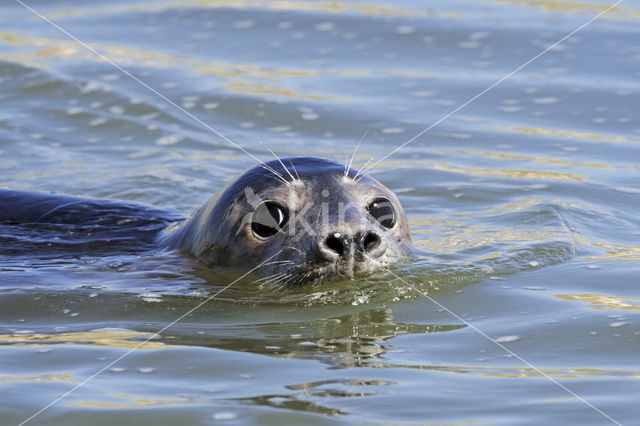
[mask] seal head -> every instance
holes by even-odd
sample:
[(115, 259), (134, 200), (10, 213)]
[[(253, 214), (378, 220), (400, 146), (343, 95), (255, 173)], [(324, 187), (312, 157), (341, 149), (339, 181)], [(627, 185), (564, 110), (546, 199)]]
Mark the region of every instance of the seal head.
[(185, 222), (168, 230), (164, 237), (170, 247), (188, 251), (212, 267), (222, 267), (250, 269), (269, 259), (255, 271), (267, 281), (286, 287), (320, 283), (325, 281), (366, 276), (387, 268), (410, 254), (410, 237), (405, 214), (395, 194), (376, 180), (332, 161), (308, 157), (297, 157), (273, 161), (255, 166), (238, 177), (212, 198)]

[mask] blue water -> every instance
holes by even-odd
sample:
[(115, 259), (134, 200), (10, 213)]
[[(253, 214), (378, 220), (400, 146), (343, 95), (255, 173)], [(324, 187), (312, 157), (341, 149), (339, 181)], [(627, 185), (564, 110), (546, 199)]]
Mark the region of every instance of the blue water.
[[(388, 275), (284, 291), (238, 282), (184, 318), (180, 318), (231, 282), (188, 257), (175, 253), (24, 252), (0, 256), (0, 424), (18, 424), (34, 415), (27, 424), (407, 423), (448, 424), (635, 424), (638, 416), (640, 274), (640, 125), (637, 114), (640, 89), (640, 2), (626, 0), (558, 45), (558, 41), (608, 8), (605, 2), (541, 1), (356, 2), (212, 1), (26, 1), (42, 18), (13, 0), (0, 4), (0, 187), (143, 203), (187, 216), (255, 160), (227, 141), (231, 140), (264, 161), (272, 158), (262, 142), (282, 156), (318, 156), (344, 163), (364, 136), (354, 162), (357, 168), (378, 160), (370, 174), (397, 193), (408, 215), (414, 244), (425, 254)], [(551, 46), (548, 51), (514, 74), (509, 74)]]

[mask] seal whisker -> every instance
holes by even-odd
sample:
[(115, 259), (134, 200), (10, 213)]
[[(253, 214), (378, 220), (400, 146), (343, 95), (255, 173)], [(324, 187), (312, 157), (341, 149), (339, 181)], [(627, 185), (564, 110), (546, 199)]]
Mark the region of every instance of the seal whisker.
[(262, 287), (269, 284), (275, 280), (280, 276), (283, 274), (281, 273), (277, 273), (279, 274), (273, 274), (266, 277), (255, 280), (253, 283), (257, 283)]
[(293, 169), (295, 173), (298, 180), (301, 180), (296, 168), (295, 167), (292, 161), (293, 160), (289, 160), (289, 162)]
[(361, 174), (357, 180), (355, 181), (356, 183), (360, 182), (363, 178), (368, 177), (368, 169), (367, 172)]
[[(272, 150), (265, 144), (261, 141), (259, 141), (259, 144), (265, 147), (268, 151), (272, 153), (272, 154), (276, 159), (282, 166), (290, 177), (291, 177), (292, 181), (296, 180), (289, 170), (282, 161), (273, 150)], [(287, 184), (289, 183), (288, 181)]]
[[(309, 277), (311, 277), (314, 272), (312, 271), (307, 272), (298, 278), (298, 285), (308, 282)], [(310, 284), (315, 284), (315, 279), (314, 281)]]
[(273, 294), (282, 288), (278, 285), (276, 284), (272, 284), (274, 285), (271, 285), (267, 288), (263, 288), (264, 291), (270, 294)]
[(270, 262), (265, 265), (267, 265), (281, 263), (294, 263), (290, 260), (286, 259), (282, 260), (279, 260)]
[(272, 289), (272, 293), (282, 288), (283, 287), (282, 283), (284, 279), (285, 280), (289, 279), (292, 275), (287, 273), (280, 273), (282, 274), (277, 274), (277, 276), (270, 280), (262, 284), (263, 288), (268, 286)]
[[(288, 247), (284, 247), (283, 250), (290, 249), (297, 251), (302, 254), (305, 254), (302, 250), (294, 246), (286, 246)], [(290, 262), (293, 263), (295, 262)]]
[(278, 179), (279, 180), (288, 185), (289, 183), (283, 176), (274, 169), (268, 166), (264, 163), (263, 163), (259, 166), (266, 170), (274, 174)]
[(300, 280), (299, 281), (299, 282), (303, 282), (307, 280), (311, 275), (312, 274), (311, 272), (307, 272), (303, 277), (302, 276)]
[(279, 283), (280, 285), (284, 285), (290, 280), (295, 278), (297, 274), (292, 273), (291, 271), (287, 271), (287, 272), (284, 277), (279, 278)]
[(268, 266), (278, 264), (285, 264), (294, 263), (291, 261), (287, 260), (283, 260), (281, 261), (275, 261), (267, 263), (266, 263), (262, 266)]
[(369, 176), (370, 169), (371, 170), (372, 170), (376, 163), (371, 163), (372, 159), (365, 163), (365, 164), (361, 170), (360, 168), (360, 174), (359, 178), (354, 180), (356, 183), (361, 181), (364, 178)]
[(279, 274), (275, 274), (269, 279), (262, 283), (260, 285), (261, 288), (272, 287), (276, 287), (281, 279), (288, 277), (290, 275), (287, 273), (277, 273)]
[[(287, 286), (283, 284), (283, 283), (281, 280), (280, 282), (274, 283), (273, 287), (271, 291), (272, 294), (283, 290), (287, 288)], [(286, 276), (285, 279), (287, 278)]]
[(367, 166), (371, 163), (372, 159), (369, 160), (361, 167), (353, 178), (353, 180), (357, 182), (357, 177), (362, 174), (366, 174)]
[(291, 274), (293, 275), (291, 275), (280, 283), (281, 287), (287, 288), (291, 288), (294, 286), (290, 285), (292, 280), (295, 281), (295, 280), (297, 277), (298, 276)]
[(280, 276), (288, 274), (288, 272), (277, 272), (275, 273), (259, 279), (256, 281), (263, 281), (268, 282), (278, 278)]
[(368, 129), (362, 136), (356, 146), (349, 162), (347, 168), (346, 168), (344, 177), (346, 178), (347, 177), (352, 165), (354, 159), (360, 145), (368, 134)]
[(260, 285), (265, 284), (271, 280), (275, 277), (279, 275), (281, 275), (284, 273), (277, 273), (270, 275), (257, 279), (251, 283), (259, 283), (262, 281), (266, 281)]

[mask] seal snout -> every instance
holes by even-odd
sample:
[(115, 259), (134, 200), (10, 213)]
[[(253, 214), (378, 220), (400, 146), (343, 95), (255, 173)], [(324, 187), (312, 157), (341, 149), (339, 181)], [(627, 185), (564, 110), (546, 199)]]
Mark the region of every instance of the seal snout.
[(317, 242), (317, 247), (319, 255), (324, 259), (330, 262), (335, 262), (353, 260), (365, 262), (370, 258), (378, 258), (384, 251), (384, 249), (380, 235), (373, 231), (367, 230), (350, 235), (345, 233), (337, 232), (333, 232), (328, 235), (320, 237)]

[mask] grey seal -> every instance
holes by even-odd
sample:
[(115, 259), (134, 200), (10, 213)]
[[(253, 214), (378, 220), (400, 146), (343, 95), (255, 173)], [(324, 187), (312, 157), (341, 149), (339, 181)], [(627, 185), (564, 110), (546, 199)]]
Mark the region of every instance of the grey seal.
[(394, 193), (373, 178), (329, 160), (309, 157), (294, 157), (259, 164), (242, 173), (189, 217), (185, 219), (171, 212), (138, 204), (20, 191), (0, 190), (0, 254), (14, 256), (41, 253), (42, 258), (96, 255), (117, 255), (118, 250), (129, 253), (169, 250), (189, 253), (212, 268), (248, 271), (260, 265), (254, 273), (276, 285), (290, 287), (366, 276), (388, 268), (412, 253), (411, 240), (404, 210)]
[(237, 268), (253, 267), (269, 257), (272, 261), (260, 268), (260, 275), (270, 276), (281, 285), (292, 286), (365, 276), (380, 271), (409, 256), (411, 239), (405, 213), (395, 194), (375, 179), (333, 161), (309, 157), (295, 157), (276, 160), (256, 166), (246, 171), (213, 197), (185, 222), (169, 228), (162, 238), (170, 248), (188, 251), (209, 265)]

